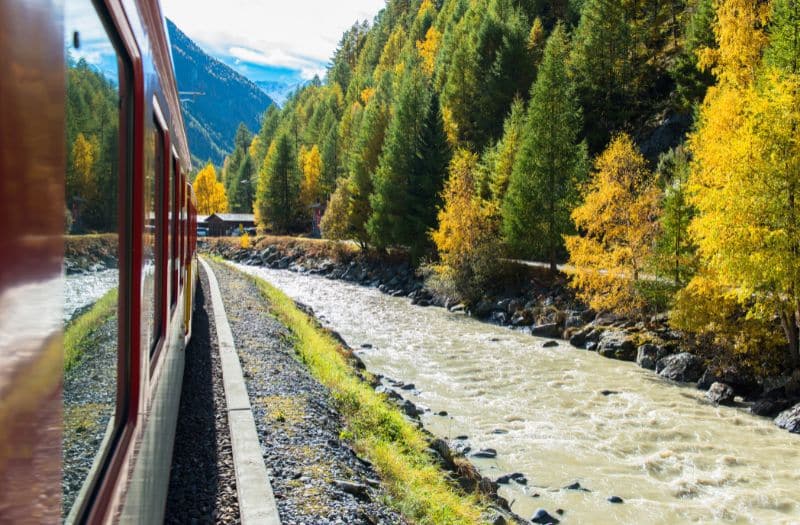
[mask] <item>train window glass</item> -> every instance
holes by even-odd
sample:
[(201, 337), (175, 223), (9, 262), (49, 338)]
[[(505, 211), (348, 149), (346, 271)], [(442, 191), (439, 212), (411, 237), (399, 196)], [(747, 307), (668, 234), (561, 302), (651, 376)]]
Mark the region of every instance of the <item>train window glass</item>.
[(154, 220), (152, 226), (153, 253), (151, 281), (145, 288), (144, 293), (152, 302), (152, 317), (148, 319), (142, 318), (142, 328), (149, 331), (149, 344), (150, 356), (154, 355), (158, 347), (159, 342), (164, 334), (165, 320), (165, 301), (166, 277), (165, 266), (168, 259), (168, 246), (165, 239), (168, 209), (165, 167), (166, 151), (166, 136), (157, 117), (153, 116), (154, 131), (152, 135), (153, 146), (152, 183), (153, 189), (151, 193), (153, 198)]
[(120, 167), (120, 90), (122, 62), (91, 0), (72, 0), (65, 3), (66, 111), (65, 130), (66, 147), (65, 200), (65, 260), (66, 288), (64, 318), (64, 372), (63, 395), (64, 408), (62, 506), (64, 519), (75, 513), (102, 465), (113, 440), (117, 407), (119, 325), (118, 320), (120, 215), (118, 211)]
[(177, 162), (173, 156), (170, 163), (170, 204), (171, 208), (170, 219), (170, 229), (169, 233), (170, 239), (170, 255), (171, 277), (171, 307), (175, 306), (177, 302), (178, 290), (178, 239), (178, 228), (180, 217), (179, 198), (178, 175)]

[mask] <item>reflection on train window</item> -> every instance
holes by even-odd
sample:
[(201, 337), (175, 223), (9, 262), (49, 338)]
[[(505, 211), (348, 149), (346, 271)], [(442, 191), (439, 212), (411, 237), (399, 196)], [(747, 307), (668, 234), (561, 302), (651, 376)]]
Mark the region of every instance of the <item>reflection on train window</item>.
[(170, 162), (170, 224), (169, 233), (171, 277), (171, 307), (174, 308), (177, 302), (177, 294), (178, 288), (177, 284), (178, 266), (178, 246), (177, 239), (179, 215), (178, 200), (179, 202), (179, 191), (177, 179), (176, 162), (173, 156)]
[(144, 341), (149, 341), (150, 356), (156, 353), (159, 341), (163, 335), (163, 330), (165, 319), (165, 288), (166, 274), (163, 269), (165, 258), (164, 252), (167, 247), (163, 237), (166, 217), (166, 202), (164, 182), (165, 143), (166, 137), (157, 118), (154, 117), (153, 123), (155, 132), (150, 135), (152, 142), (153, 162), (147, 169), (147, 185), (146, 198), (151, 203), (147, 204), (148, 216), (152, 218), (148, 223), (148, 242), (152, 242), (152, 247), (146, 259), (145, 267), (147, 271), (145, 279), (143, 306), (149, 310), (142, 318), (142, 330), (148, 332)]
[(71, 0), (65, 4), (66, 90), (66, 158), (65, 263), (67, 289), (65, 295), (63, 481), (63, 514), (66, 518), (75, 505), (81, 491), (87, 489), (101, 463), (112, 436), (116, 411), (118, 371), (118, 334), (117, 301), (119, 281), (118, 201), (120, 106), (120, 60), (90, 0)]

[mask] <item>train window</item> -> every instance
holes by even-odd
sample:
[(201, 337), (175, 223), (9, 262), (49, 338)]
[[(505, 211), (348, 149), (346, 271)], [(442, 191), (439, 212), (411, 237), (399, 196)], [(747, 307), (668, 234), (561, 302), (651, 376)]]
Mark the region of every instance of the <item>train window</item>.
[(180, 212), (179, 201), (180, 191), (178, 183), (179, 169), (175, 157), (173, 156), (170, 163), (171, 170), (170, 183), (171, 204), (170, 223), (170, 255), (171, 277), (171, 307), (174, 308), (177, 302), (178, 292), (178, 270), (179, 266), (178, 241), (178, 228), (180, 220)]
[(67, 154), (65, 180), (65, 262), (66, 284), (64, 319), (64, 373), (63, 394), (64, 410), (62, 504), (64, 518), (78, 513), (83, 494), (88, 492), (110, 449), (121, 414), (117, 414), (119, 346), (118, 297), (120, 293), (119, 234), (122, 225), (118, 209), (120, 185), (120, 130), (122, 101), (120, 91), (124, 64), (91, 0), (71, 0), (65, 4), (66, 109), (65, 134)]
[(153, 156), (152, 171), (148, 168), (152, 182), (147, 192), (152, 198), (152, 203), (148, 208), (148, 215), (153, 217), (151, 235), (153, 248), (151, 261), (146, 261), (146, 268), (153, 268), (148, 272), (143, 292), (144, 298), (151, 302), (147, 305), (152, 314), (142, 317), (142, 330), (147, 332), (148, 337), (143, 341), (149, 341), (150, 356), (155, 355), (166, 328), (166, 307), (167, 273), (165, 269), (169, 254), (169, 247), (165, 235), (168, 223), (169, 195), (168, 181), (165, 168), (166, 156), (168, 150), (167, 137), (157, 112), (153, 120), (154, 132), (151, 136)]

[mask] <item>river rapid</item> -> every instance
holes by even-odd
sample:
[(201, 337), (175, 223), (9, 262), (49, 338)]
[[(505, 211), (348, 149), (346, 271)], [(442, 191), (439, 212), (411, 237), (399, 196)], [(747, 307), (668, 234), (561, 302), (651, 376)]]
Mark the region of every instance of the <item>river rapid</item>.
[[(408, 299), (390, 297), (374, 289), (287, 271), (238, 265), (242, 270), (266, 279), (293, 298), (312, 307), (323, 323), (339, 332), (354, 349), (368, 343), (374, 347), (357, 352), (369, 370), (416, 386), (416, 390), (401, 394), (431, 410), (422, 416), (424, 426), (436, 435), (449, 438), (467, 434), (472, 449), (495, 448), (497, 459), (473, 459), (483, 474), (493, 477), (519, 471), (529, 479), (526, 487), (514, 482), (501, 486), (500, 494), (512, 501), (512, 510), (529, 519), (540, 506), (554, 515), (557, 508), (566, 510), (560, 518), (564, 524), (800, 523), (800, 507), (797, 494), (800, 478), (800, 437), (776, 428), (770, 420), (754, 417), (737, 408), (712, 406), (694, 387), (670, 384), (634, 364), (607, 359), (560, 341), (556, 347), (544, 348), (542, 339), (436, 308), (413, 307)], [(591, 492), (561, 489), (576, 481)], [(608, 503), (611, 495), (622, 497), (625, 504)], [(603, 389), (618, 392), (604, 396)], [(445, 410), (448, 416), (434, 415)]]

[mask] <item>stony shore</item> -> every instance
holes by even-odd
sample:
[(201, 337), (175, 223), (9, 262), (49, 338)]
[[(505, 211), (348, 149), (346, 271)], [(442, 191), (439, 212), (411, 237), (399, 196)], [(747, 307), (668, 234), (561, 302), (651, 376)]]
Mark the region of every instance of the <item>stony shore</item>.
[[(328, 390), (315, 379), (298, 359), (288, 330), (274, 318), (265, 314), (265, 303), (251, 280), (224, 265), (211, 263), (218, 279), (241, 360), (265, 458), (282, 521), (286, 524), (382, 524), (407, 523), (406, 519), (388, 504), (390, 500), (371, 463), (358, 455), (347, 440), (343, 439), (345, 424)], [(460, 443), (438, 439), (423, 430), (429, 441), (430, 449), (448, 476), (467, 493), (477, 493), (488, 500), (487, 523), (527, 523), (511, 512), (508, 503), (497, 495), (498, 483), (481, 475), (458, 449)], [(379, 378), (370, 378), (372, 387), (387, 394), (386, 399), (395, 405), (422, 430), (419, 420), (420, 411), (393, 391), (386, 391)], [(332, 333), (350, 353), (354, 368), (363, 370), (364, 366), (338, 334)], [(300, 305), (311, 317), (314, 312)], [(318, 330), (327, 330), (317, 323)]]
[(241, 249), (232, 240), (216, 239), (202, 246), (211, 253), (239, 263), (325, 276), (376, 288), (390, 295), (408, 297), (413, 303), (423, 307), (438, 306), (454, 311), (463, 310), (475, 318), (525, 331), (540, 337), (568, 340), (574, 347), (596, 352), (605, 357), (634, 362), (641, 367), (652, 370), (665, 380), (694, 384), (705, 392), (710, 403), (741, 406), (756, 416), (773, 418), (777, 425), (791, 432), (800, 433), (800, 374), (771, 377), (758, 377), (730, 367), (722, 367), (707, 363), (696, 351), (689, 337), (669, 327), (666, 315), (656, 315), (646, 321), (635, 321), (610, 314), (593, 312), (574, 299), (563, 278), (554, 280), (534, 275), (516, 288), (507, 290), (498, 297), (486, 298), (470, 308), (438, 296), (426, 288), (423, 279), (408, 263), (399, 259), (382, 260), (373, 256), (367, 257), (353, 251), (309, 249), (302, 243), (261, 243), (250, 249)]

